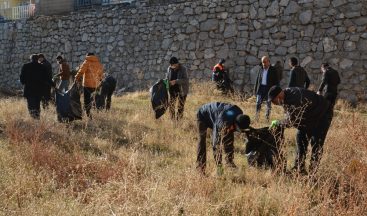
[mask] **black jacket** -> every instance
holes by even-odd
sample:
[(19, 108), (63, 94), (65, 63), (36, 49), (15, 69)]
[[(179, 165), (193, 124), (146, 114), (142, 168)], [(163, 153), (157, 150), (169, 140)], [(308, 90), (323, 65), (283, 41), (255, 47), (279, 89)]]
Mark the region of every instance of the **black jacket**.
[(298, 87), (308, 89), (308, 88), (310, 84), (310, 80), (307, 73), (303, 68), (299, 66), (295, 66), (290, 72), (290, 76), (289, 83), (288, 87)]
[(312, 129), (318, 125), (320, 119), (325, 115), (328, 110), (329, 106), (329, 102), (322, 96), (318, 95), (314, 92), (301, 88), (295, 87), (284, 89), (284, 102), (283, 106), (287, 116), (287, 118), (281, 121), (281, 124), (286, 127), (294, 127), (300, 129), (304, 129), (308, 131), (312, 131)]
[[(318, 91), (322, 92), (323, 90), (325, 95), (328, 94), (337, 95), (337, 88), (341, 81), (338, 72), (332, 68), (329, 67), (323, 75), (321, 83)], [(325, 85), (326, 87), (325, 92), (324, 89)]]
[(24, 86), (24, 97), (39, 97), (44, 96), (44, 92), (47, 87), (55, 86), (54, 85), (52, 81), (52, 80), (49, 76), (47, 71), (46, 68), (37, 62), (32, 62), (24, 64), (21, 70), (20, 79), (21, 82)]
[(238, 115), (243, 114), (243, 112), (238, 106), (230, 104), (218, 102), (212, 102), (214, 103), (209, 103), (202, 106), (198, 111), (197, 116), (198, 120), (205, 123), (208, 128), (213, 128), (213, 144), (214, 146), (220, 143), (221, 135), (225, 132), (226, 128), (227, 128), (235, 123), (235, 120)]
[[(270, 66), (268, 70), (267, 79), (267, 85), (266, 85), (268, 89), (275, 85), (279, 85), (279, 81), (277, 71), (275, 67), (274, 66)], [(263, 72), (263, 68), (261, 66), (261, 68), (258, 72), (258, 73), (255, 85), (254, 92), (255, 96), (258, 92), (259, 88), (261, 84)]]
[[(45, 59), (44, 60), (44, 61), (40, 63), (46, 70), (47, 78), (48, 80), (52, 80), (53, 75), (52, 71), (52, 67), (50, 63)], [(50, 97), (51, 93), (51, 87), (50, 85), (46, 85), (43, 93), (43, 96), (48, 97)]]

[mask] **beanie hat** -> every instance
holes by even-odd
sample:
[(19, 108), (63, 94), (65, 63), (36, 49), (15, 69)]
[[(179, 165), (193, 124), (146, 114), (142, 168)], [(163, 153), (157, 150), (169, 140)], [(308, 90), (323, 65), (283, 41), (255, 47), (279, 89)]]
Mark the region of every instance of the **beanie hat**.
[(171, 64), (178, 64), (179, 62), (177, 58), (175, 57), (171, 57), (170, 61), (168, 62)]
[(245, 115), (241, 114), (237, 116), (235, 120), (236, 127), (242, 131), (249, 128), (250, 123), (250, 119), (248, 115)]
[(278, 94), (283, 90), (278, 86), (272, 86), (269, 91), (268, 94), (268, 102), (271, 102), (274, 98), (278, 96)]

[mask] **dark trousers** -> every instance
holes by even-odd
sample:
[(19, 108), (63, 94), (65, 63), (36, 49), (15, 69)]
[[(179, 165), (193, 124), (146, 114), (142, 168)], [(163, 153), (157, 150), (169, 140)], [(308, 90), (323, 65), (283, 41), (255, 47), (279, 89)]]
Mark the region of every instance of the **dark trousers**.
[(42, 96), (41, 100), (43, 109), (47, 109), (49, 106), (49, 104), (51, 100), (51, 88), (48, 88), (45, 90), (45, 94), (46, 95)]
[(261, 109), (261, 106), (264, 100), (266, 103), (266, 118), (269, 119), (271, 110), (271, 102), (269, 102), (267, 101), (268, 97), (268, 93), (269, 89), (268, 87), (264, 85), (260, 85), (259, 89), (257, 93), (256, 104), (256, 113), (258, 116)]
[(86, 113), (88, 117), (91, 117), (91, 113), (90, 112), (94, 102), (94, 98), (93, 93), (94, 93), (96, 89), (94, 88), (84, 87), (84, 106)]
[(295, 167), (301, 171), (305, 171), (305, 162), (307, 151), (309, 141), (310, 141), (312, 150), (310, 163), (309, 172), (312, 173), (316, 172), (320, 162), (323, 151), (323, 147), (326, 137), (329, 128), (332, 120), (332, 110), (329, 110), (322, 118), (317, 126), (308, 132), (304, 129), (299, 129), (296, 136), (297, 148), (295, 163)]
[(41, 97), (39, 96), (28, 96), (27, 98), (26, 96), (27, 102), (27, 106), (30, 116), (35, 119), (40, 119), (40, 111)]
[[(178, 120), (182, 119), (184, 110), (184, 107), (187, 95), (183, 96), (178, 93), (180, 92), (174, 91), (170, 91), (170, 92), (169, 110), (170, 112), (171, 118), (174, 119)], [(177, 109), (177, 113), (175, 110), (177, 101), (178, 101)]]
[[(220, 143), (219, 146), (217, 146), (213, 144), (213, 153), (215, 161), (215, 162), (217, 166), (222, 164), (222, 145), (226, 154), (226, 162), (229, 163), (233, 163), (234, 155), (234, 133), (232, 132), (224, 135), (223, 138)], [(199, 140), (197, 147), (197, 168), (203, 170), (205, 170), (206, 164), (206, 142), (207, 130), (209, 127), (202, 121), (198, 119), (197, 124), (198, 124)]]

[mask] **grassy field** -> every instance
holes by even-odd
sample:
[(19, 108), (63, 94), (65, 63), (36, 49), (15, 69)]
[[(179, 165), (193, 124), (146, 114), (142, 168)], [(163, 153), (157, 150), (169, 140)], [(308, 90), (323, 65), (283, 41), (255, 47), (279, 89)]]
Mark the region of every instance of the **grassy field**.
[[(130, 93), (120, 97), (113, 98), (112, 110), (108, 112), (94, 113), (93, 121), (86, 119), (68, 124), (57, 123), (54, 107), (41, 113), (41, 121), (32, 120), (27, 114), (25, 101), (20, 98), (0, 98), (0, 215), (367, 215), (367, 136), (366, 107), (351, 108), (339, 101), (336, 107), (334, 119), (326, 140), (324, 153), (320, 168), (315, 181), (311, 181), (306, 177), (291, 177), (248, 166), (244, 154), (244, 144), (242, 135), (236, 133), (235, 148), (235, 163), (239, 166), (238, 170), (224, 170), (224, 175), (219, 177), (215, 175), (214, 159), (208, 138), (208, 177), (203, 177), (196, 172), (195, 167), (197, 136), (195, 116), (197, 108), (202, 104), (213, 101), (224, 101), (233, 103), (239, 106), (253, 118), (255, 105), (253, 97), (246, 100), (240, 98), (230, 99), (213, 92), (213, 88), (208, 85), (195, 85), (187, 99), (184, 119), (180, 122), (172, 122), (167, 115), (157, 121), (153, 117), (148, 92)], [(287, 129), (285, 147), (287, 151), (288, 167), (293, 163), (295, 140), (295, 129)], [(283, 114), (281, 107), (273, 107), (272, 119), (281, 119)], [(252, 127), (261, 127), (269, 125), (262, 116), (259, 122), (252, 123)]]

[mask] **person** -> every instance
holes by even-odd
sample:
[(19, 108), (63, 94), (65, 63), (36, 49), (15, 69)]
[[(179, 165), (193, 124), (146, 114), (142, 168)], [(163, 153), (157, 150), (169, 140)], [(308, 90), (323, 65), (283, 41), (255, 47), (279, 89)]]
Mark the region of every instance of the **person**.
[(60, 77), (60, 83), (58, 87), (59, 90), (62, 91), (66, 92), (68, 90), (69, 86), (70, 72), (70, 68), (65, 59), (64, 60), (62, 56), (57, 56), (56, 60), (59, 65), (59, 73), (55, 76)]
[(243, 114), (243, 111), (238, 106), (226, 103), (216, 102), (211, 102), (200, 107), (197, 113), (197, 121), (199, 136), (199, 141), (197, 147), (197, 168), (201, 173), (205, 174), (206, 162), (206, 143), (207, 129), (212, 128), (212, 138), (213, 142), (212, 145), (214, 157), (217, 168), (221, 169), (222, 165), (222, 157), (221, 148), (223, 147), (226, 154), (226, 162), (229, 167), (236, 168), (234, 161), (234, 131), (243, 132), (248, 128), (249, 128), (250, 122), (249, 116)]
[(265, 101), (267, 106), (266, 113), (266, 117), (267, 121), (269, 121), (271, 109), (271, 102), (268, 102), (267, 98), (269, 89), (274, 85), (279, 85), (279, 82), (277, 73), (276, 68), (270, 65), (270, 60), (268, 56), (264, 56), (261, 58), (261, 62), (262, 66), (258, 72), (254, 90), (254, 92), (256, 96), (256, 115), (255, 119), (258, 120), (259, 118), (261, 107), (262, 102)]
[(95, 53), (87, 53), (85, 60), (80, 67), (75, 77), (75, 82), (79, 82), (83, 77), (82, 86), (83, 86), (84, 98), (84, 108), (88, 117), (91, 118), (91, 109), (94, 102), (93, 94), (98, 86), (99, 86), (103, 73), (103, 67), (98, 58), (93, 54)]
[[(48, 79), (52, 79), (52, 67), (50, 63), (45, 57), (43, 53), (39, 53), (38, 56), (38, 63), (39, 63), (43, 66), (44, 66), (47, 72)], [(51, 100), (51, 86), (49, 85), (45, 85), (44, 88), (44, 90), (42, 98), (42, 106), (44, 109), (48, 108), (50, 100)]]
[(292, 56), (289, 60), (289, 65), (291, 68), (290, 73), (290, 77), (288, 85), (288, 87), (298, 87), (308, 89), (308, 88), (310, 84), (310, 80), (307, 73), (304, 68), (298, 65), (298, 61), (297, 58), (293, 57)]
[(282, 65), (281, 61), (276, 61), (275, 66), (274, 64), (274, 68), (275, 68), (277, 72), (278, 82), (280, 83), (283, 78), (283, 71), (284, 69)]
[(331, 109), (333, 109), (334, 105), (335, 105), (338, 92), (338, 86), (341, 82), (340, 77), (338, 72), (332, 68), (330, 66), (328, 63), (323, 63), (321, 66), (321, 71), (323, 75), (321, 84), (320, 85), (317, 94), (321, 95), (323, 92), (323, 96), (331, 103)]
[(330, 104), (325, 98), (312, 91), (307, 90), (303, 88), (295, 87), (287, 88), (283, 90), (278, 86), (273, 86), (270, 90), (268, 96), (268, 100), (274, 104), (283, 106), (287, 117), (281, 121), (277, 120), (272, 121), (271, 128), (279, 126), (282, 127), (293, 127), (297, 128), (296, 142), (297, 146), (297, 150), (293, 170), (297, 171), (302, 174), (307, 174), (305, 166), (305, 162), (308, 144), (310, 140), (311, 142), (312, 151), (309, 169), (310, 174), (316, 172), (320, 162), (326, 136), (332, 119), (332, 115), (329, 108)]
[(112, 95), (115, 90), (117, 82), (115, 78), (111, 75), (106, 73), (105, 72), (104, 77), (99, 87), (99, 91), (97, 95), (96, 96), (96, 108), (100, 110), (104, 109), (109, 110), (111, 106), (112, 96)]
[(229, 92), (233, 93), (234, 91), (234, 90), (232, 86), (232, 82), (229, 77), (228, 72), (229, 71), (224, 68), (225, 59), (220, 59), (218, 63), (213, 67), (212, 72), (212, 82), (213, 80), (216, 84), (217, 88), (225, 94)]
[(41, 113), (40, 107), (41, 101), (44, 96), (44, 89), (54, 86), (52, 80), (49, 76), (47, 68), (38, 63), (38, 55), (33, 53), (30, 57), (30, 62), (23, 65), (21, 71), (20, 77), (20, 81), (24, 86), (24, 91), (23, 95), (27, 101), (27, 105), (30, 116), (35, 119), (40, 119), (40, 111)]
[[(189, 80), (187, 72), (187, 70), (183, 65), (179, 63), (178, 59), (175, 57), (171, 57), (170, 62), (169, 60), (170, 65), (167, 70), (166, 77), (166, 78), (169, 82), (169, 95), (170, 93), (169, 109), (171, 116), (172, 119), (179, 120), (183, 117), (184, 107), (187, 96), (189, 89)], [(178, 101), (177, 112), (175, 110), (176, 105), (176, 101)]]

